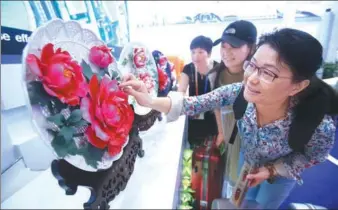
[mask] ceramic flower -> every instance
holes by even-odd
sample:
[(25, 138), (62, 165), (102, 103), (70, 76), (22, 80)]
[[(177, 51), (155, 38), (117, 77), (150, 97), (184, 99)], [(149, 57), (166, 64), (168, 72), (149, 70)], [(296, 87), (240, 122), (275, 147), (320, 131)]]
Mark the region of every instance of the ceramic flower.
[(120, 91), (116, 80), (111, 80), (107, 77), (103, 77), (99, 83), (98, 77), (94, 74), (89, 83), (89, 96), (82, 99), (80, 108), (83, 114), (83, 118), (91, 124), (86, 131), (86, 135), (90, 143), (94, 146), (101, 149), (108, 148), (108, 153), (113, 156), (119, 153), (126, 141), (134, 119), (134, 114), (132, 109), (128, 103), (127, 95), (122, 91)]
[(143, 48), (135, 48), (133, 52), (133, 61), (137, 69), (138, 68), (142, 68), (146, 66), (147, 58), (145, 53), (145, 49)]
[(111, 53), (111, 49), (104, 45), (100, 45), (102, 46), (95, 46), (90, 49), (89, 58), (90, 62), (91, 62), (101, 68), (106, 68), (114, 61), (113, 57)]
[(28, 54), (26, 58), (26, 63), (31, 73), (38, 77), (41, 81), (45, 90), (49, 95), (57, 97), (61, 101), (72, 106), (78, 105), (80, 102), (80, 98), (85, 96), (88, 91), (88, 85), (82, 72), (82, 67), (75, 61), (73, 61), (71, 56), (67, 51), (63, 51), (59, 48), (54, 52), (54, 44), (49, 43), (44, 46), (40, 58), (33, 54)]
[(162, 56), (158, 59), (158, 62), (159, 66), (163, 69), (165, 69), (167, 66), (168, 61), (166, 57)]
[(157, 50), (156, 50), (152, 52), (152, 54), (153, 56), (157, 66), (158, 76), (159, 89), (158, 90), (158, 96), (162, 97), (167, 95), (171, 89), (172, 85), (172, 73), (170, 69), (170, 64), (166, 56), (161, 52)]
[(152, 79), (151, 75), (147, 72), (141, 72), (143, 73), (139, 73), (139, 77), (141, 81), (142, 80), (145, 84), (145, 85), (147, 88), (148, 92), (151, 92), (154, 87), (153, 79)]
[(163, 70), (159, 67), (157, 71), (158, 71), (159, 85), (159, 89), (160, 91), (164, 91), (165, 90), (167, 86), (169, 81), (168, 78), (168, 77), (164, 70)]

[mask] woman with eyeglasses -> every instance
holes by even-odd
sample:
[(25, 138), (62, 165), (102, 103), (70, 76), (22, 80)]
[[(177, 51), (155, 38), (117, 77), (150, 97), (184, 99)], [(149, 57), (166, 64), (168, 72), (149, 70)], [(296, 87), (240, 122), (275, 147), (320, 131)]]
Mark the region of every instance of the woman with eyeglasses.
[(134, 96), (139, 104), (166, 113), (168, 121), (173, 121), (181, 115), (192, 115), (234, 103), (241, 91), (248, 105), (242, 118), (237, 121), (238, 130), (241, 141), (241, 155), (240, 162), (241, 166), (245, 162), (256, 168), (256, 173), (247, 175), (250, 185), (249, 190), (244, 200), (255, 200), (259, 204), (255, 208), (272, 209), (277, 209), (288, 196), (296, 183), (302, 184), (301, 174), (305, 169), (325, 161), (334, 143), (336, 126), (333, 117), (338, 114), (338, 95), (329, 85), (316, 77), (316, 72), (322, 64), (322, 46), (314, 37), (302, 31), (286, 28), (262, 36), (259, 40), (257, 50), (251, 60), (246, 62), (244, 66), (245, 73), (243, 82), (223, 86), (209, 93), (194, 97), (184, 97), (181, 93), (171, 92), (167, 98), (151, 98), (144, 84), (130, 75), (125, 77), (121, 86), (127, 94)]

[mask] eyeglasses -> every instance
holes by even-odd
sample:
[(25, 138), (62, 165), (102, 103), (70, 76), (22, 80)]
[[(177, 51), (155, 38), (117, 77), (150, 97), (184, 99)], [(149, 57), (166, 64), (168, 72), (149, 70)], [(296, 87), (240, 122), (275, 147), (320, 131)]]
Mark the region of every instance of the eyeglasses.
[(245, 74), (250, 75), (255, 72), (256, 69), (258, 72), (258, 78), (263, 81), (267, 83), (272, 83), (275, 79), (279, 78), (290, 79), (292, 79), (288, 77), (284, 77), (278, 76), (278, 75), (274, 73), (270, 70), (264, 67), (258, 67), (257, 65), (250, 61), (245, 61), (243, 67), (244, 72), (245, 70)]

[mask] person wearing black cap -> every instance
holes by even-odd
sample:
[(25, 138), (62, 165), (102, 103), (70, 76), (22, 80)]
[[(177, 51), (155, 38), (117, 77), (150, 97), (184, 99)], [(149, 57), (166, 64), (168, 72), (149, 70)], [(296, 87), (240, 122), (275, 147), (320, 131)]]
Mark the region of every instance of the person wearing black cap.
[[(253, 55), (255, 49), (255, 45), (257, 37), (257, 30), (253, 23), (245, 20), (240, 20), (230, 23), (225, 29), (222, 34), (221, 38), (217, 39), (212, 45), (215, 46), (221, 44), (220, 50), (221, 58), (221, 62), (212, 69), (209, 74), (209, 78), (214, 81), (213, 89), (217, 88), (221, 86), (233, 83), (242, 81), (244, 73), (243, 68), (244, 61), (248, 59)], [(215, 113), (218, 131), (218, 135), (216, 144), (219, 145), (225, 140), (222, 127), (230, 127), (222, 123), (221, 116), (221, 111), (216, 108)], [(231, 110), (231, 107), (224, 107), (224, 110)], [(231, 118), (226, 123), (231, 123)], [(228, 113), (230, 112), (224, 111)]]
[[(210, 70), (218, 64), (216, 61), (212, 61), (210, 58), (212, 51), (213, 43), (211, 39), (207, 37), (201, 35), (194, 38), (191, 42), (190, 46), (191, 56), (192, 62), (184, 66), (181, 77), (178, 89), (179, 92), (186, 93), (189, 85), (189, 96), (195, 96), (204, 94), (210, 92), (212, 88), (211, 87), (213, 81), (210, 81), (206, 75)], [(204, 113), (189, 118), (188, 123), (188, 140), (191, 146), (192, 147), (200, 145), (203, 141), (208, 135), (217, 135), (217, 128), (216, 121), (213, 111), (208, 112)]]

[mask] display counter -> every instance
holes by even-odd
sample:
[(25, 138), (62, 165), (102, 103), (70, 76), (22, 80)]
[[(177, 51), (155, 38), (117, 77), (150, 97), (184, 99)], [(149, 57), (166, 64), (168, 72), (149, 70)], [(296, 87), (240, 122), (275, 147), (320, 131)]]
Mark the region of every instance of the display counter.
[[(145, 150), (145, 156), (136, 160), (134, 171), (126, 187), (113, 201), (109, 203), (111, 209), (176, 209), (178, 202), (178, 196), (180, 180), (181, 154), (184, 147), (184, 135), (186, 126), (186, 117), (182, 116), (175, 122), (166, 123), (164, 118), (162, 122), (158, 122), (149, 130), (139, 135), (143, 140), (143, 147)], [(59, 186), (57, 181), (52, 174), (50, 169), (48, 169), (40, 174), (40, 175), (6, 200), (1, 205), (1, 209), (83, 209), (83, 203), (87, 202), (90, 196), (90, 190), (79, 186), (76, 195), (69, 196), (65, 195), (65, 191)]]

